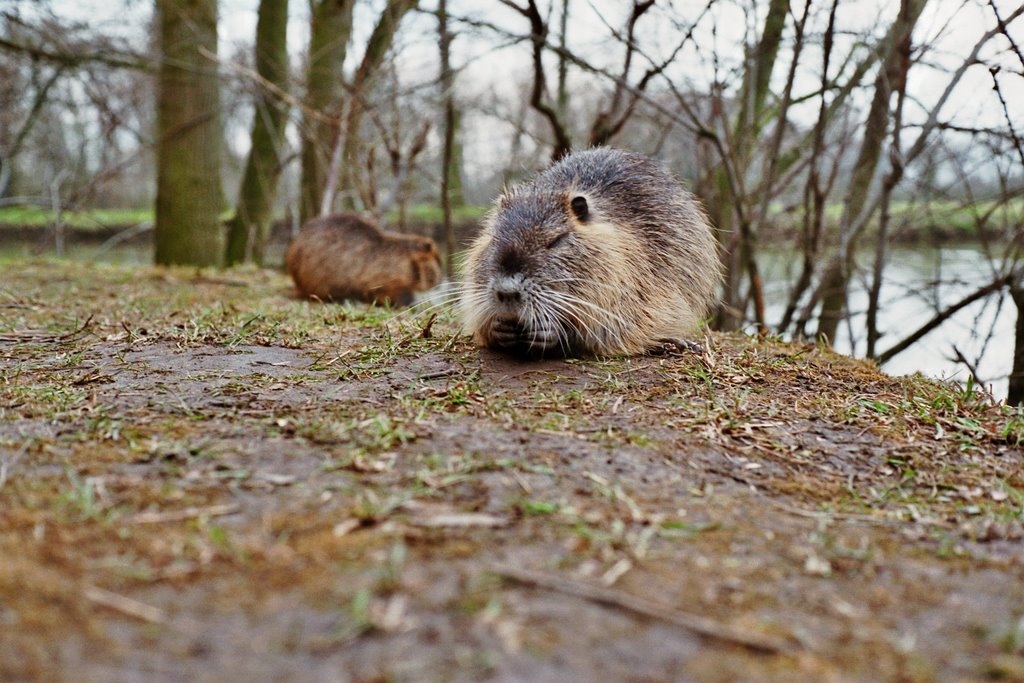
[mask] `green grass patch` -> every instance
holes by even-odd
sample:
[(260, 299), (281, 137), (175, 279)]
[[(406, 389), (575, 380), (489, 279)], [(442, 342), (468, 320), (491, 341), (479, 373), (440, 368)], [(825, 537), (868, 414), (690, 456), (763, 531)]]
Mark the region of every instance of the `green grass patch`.
[(519, 502), (519, 506), (524, 515), (530, 516), (549, 515), (558, 512), (560, 507), (558, 503), (542, 500), (523, 500)]
[[(443, 212), (441, 206), (434, 204), (420, 204), (406, 208), (406, 222), (442, 223), (443, 219)], [(482, 218), (490, 208), (489, 206), (466, 205), (452, 208), (453, 220), (457, 222), (476, 221)], [(387, 222), (393, 224), (397, 222), (398, 216), (397, 211), (391, 211), (385, 217)]]
[[(92, 209), (81, 211), (66, 211), (61, 214), (61, 219), (67, 226), (82, 230), (97, 229), (112, 226), (125, 226), (153, 220), (152, 208), (140, 209)], [(54, 216), (52, 211), (46, 208), (29, 206), (0, 207), (0, 225), (45, 227), (52, 224)]]
[[(920, 239), (934, 233), (953, 238), (968, 240), (977, 238), (983, 233), (992, 234), (1016, 224), (1024, 213), (1024, 199), (1015, 199), (999, 204), (992, 200), (967, 203), (951, 200), (932, 199), (925, 201), (895, 200), (890, 207), (892, 231), (907, 232)], [(777, 204), (772, 207), (773, 217), (780, 228), (798, 229), (801, 218), (799, 210), (783, 211), (783, 207)], [(844, 206), (842, 202), (831, 202), (825, 206), (824, 217), (825, 223), (830, 226), (837, 226), (842, 217)], [(878, 217), (877, 213), (871, 225), (877, 227)]]

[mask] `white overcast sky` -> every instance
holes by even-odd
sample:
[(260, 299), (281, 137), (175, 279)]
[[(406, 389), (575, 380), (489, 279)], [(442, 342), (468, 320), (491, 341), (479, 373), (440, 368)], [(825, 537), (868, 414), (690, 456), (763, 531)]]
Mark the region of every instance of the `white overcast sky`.
[[(931, 0), (919, 25), (919, 36), (939, 34), (943, 26), (952, 23), (942, 34), (936, 48), (950, 54), (946, 61), (953, 62), (953, 55), (964, 55), (980, 35), (995, 24), (984, 0)], [(146, 0), (54, 0), (53, 5), (62, 15), (91, 23), (105, 31), (141, 36), (145, 32), (153, 3)], [(596, 16), (598, 11), (613, 25), (620, 26), (630, 4), (624, 0), (571, 0), (574, 20), (570, 32), (574, 47), (599, 61), (603, 46), (608, 43), (607, 31)], [(250, 45), (254, 35), (258, 0), (219, 0), (222, 56), (232, 54), (239, 48)], [(856, 31), (868, 28), (880, 20), (892, 21), (899, 3), (889, 0), (841, 0), (837, 24), (847, 30)], [(717, 45), (724, 54), (733, 46), (737, 58), (741, 56), (745, 27), (744, 6), (764, 3), (735, 0), (721, 3), (723, 14), (717, 25)], [(522, 31), (522, 20), (493, 0), (449, 0), (450, 11), (487, 19)], [(495, 60), (481, 59), (480, 67), (467, 70), (468, 78), (485, 78), (527, 64), (525, 51), (520, 47), (503, 51)], [(293, 54), (300, 58), (308, 33), (308, 0), (291, 0), (289, 43)], [(422, 15), (412, 19), (420, 30), (405, 33), (404, 39), (415, 44), (411, 49), (434, 50), (433, 19)], [(371, 30), (374, 16), (383, 4), (382, 0), (359, 3), (357, 7), (356, 50)], [(643, 27), (659, 43), (669, 47), (676, 29), (662, 22), (652, 28), (650, 21)], [(467, 58), (486, 52), (491, 47), (476, 39), (455, 46)], [(671, 3), (678, 14), (695, 17), (704, 1), (683, 0)], [(983, 77), (970, 79), (969, 91), (992, 88), (986, 71)], [(1004, 17), (1017, 7), (1020, 0), (995, 0)], [(1018, 42), (1024, 44), (1024, 22), (1022, 18), (1011, 30)], [(407, 60), (433, 70), (432, 54)], [(1018, 84), (1012, 94), (1024, 93), (1024, 85)], [(992, 45), (1005, 46), (1006, 41), (998, 39)], [(422, 5), (429, 9), (435, 4), (428, 0)], [(803, 3), (793, 2), (795, 10)], [(615, 51), (603, 51), (614, 57)]]
[[(727, 63), (737, 64), (743, 57), (743, 41), (758, 24), (759, 17), (742, 9), (751, 6), (763, 8), (767, 3), (748, 0), (723, 0), (717, 4), (714, 23), (717, 33), (713, 38), (708, 20), (696, 34), (699, 48), (683, 50), (671, 72), (673, 80), (703, 89), (713, 76), (706, 56), (714, 47)], [(928, 60), (949, 71), (956, 68), (980, 36), (995, 25), (986, 0), (930, 0), (915, 39), (934, 43)], [(455, 64), (467, 66), (460, 72), (459, 91), (470, 96), (488, 91), (507, 92), (529, 79), (529, 55), (523, 45), (497, 50), (494, 39), (464, 34), (455, 40)], [(614, 68), (620, 53), (598, 14), (615, 27), (621, 26), (631, 4), (625, 0), (571, 0), (573, 21), (570, 30), (571, 47), (595, 63)], [(120, 33), (143, 42), (153, 6), (152, 0), (52, 0), (52, 6), (68, 18), (86, 21), (103, 31)], [(964, 125), (1003, 126), (1003, 112), (992, 90), (992, 75), (981, 65), (970, 70), (941, 116)], [(408, 84), (428, 82), (436, 76), (436, 27), (432, 16), (414, 14), (402, 35), (401, 76)], [(251, 45), (255, 29), (258, 0), (219, 0), (221, 57), (233, 55)], [(897, 12), (899, 3), (889, 0), (841, 0), (836, 24), (852, 34), (888, 24)], [(1006, 38), (996, 37), (982, 55), (988, 57), (1001, 52), (1001, 62), (1018, 73), (1004, 73), (1000, 79), (1016, 126), (1024, 129), (1024, 79), (1018, 59), (1008, 52)], [(483, 18), (521, 33), (524, 20), (494, 0), (449, 0), (449, 12)], [(937, 100), (949, 76), (938, 68), (918, 65), (911, 73), (909, 92), (923, 107)], [(681, 33), (670, 22), (644, 19), (642, 39), (646, 50), (667, 55)], [(300, 62), (308, 33), (308, 0), (292, 0), (288, 42), (296, 63)], [(358, 3), (354, 46), (349, 55), (359, 55), (383, 0)], [(659, 0), (654, 13), (671, 6), (675, 14), (692, 20), (704, 5), (704, 0)], [(994, 0), (1004, 18), (1021, 0)], [(1024, 19), (1019, 19), (1010, 31), (1024, 48)], [(810, 30), (821, 31), (828, 2), (815, 0), (820, 24)], [(783, 80), (789, 58), (783, 54), (776, 68), (775, 80)], [(805, 56), (809, 74), (818, 71), (813, 50)], [(910, 124), (924, 117), (921, 106), (906, 113)], [(797, 108), (793, 116), (810, 118), (815, 106), (808, 105), (804, 114)], [(806, 92), (814, 89), (816, 84), (809, 78), (803, 85)], [(794, 11), (801, 11), (803, 2), (793, 1)], [(434, 8), (434, 0), (421, 3), (426, 9)], [(493, 160), (481, 158), (475, 161), (485, 166)], [(571, 78), (586, 78), (578, 73)]]

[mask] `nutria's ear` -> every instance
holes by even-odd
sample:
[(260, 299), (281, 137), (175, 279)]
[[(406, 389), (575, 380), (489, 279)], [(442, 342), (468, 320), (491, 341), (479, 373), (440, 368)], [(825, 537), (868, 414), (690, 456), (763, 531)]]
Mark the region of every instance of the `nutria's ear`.
[(586, 198), (582, 196), (576, 196), (571, 200), (570, 205), (573, 213), (579, 221), (584, 222), (589, 218), (589, 208)]

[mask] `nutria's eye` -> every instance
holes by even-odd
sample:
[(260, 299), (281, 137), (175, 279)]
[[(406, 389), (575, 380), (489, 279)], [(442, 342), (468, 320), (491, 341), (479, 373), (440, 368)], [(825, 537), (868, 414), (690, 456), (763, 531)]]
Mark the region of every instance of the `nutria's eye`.
[(550, 249), (554, 248), (561, 243), (569, 236), (570, 232), (566, 232), (557, 236), (553, 239), (547, 244), (547, 248)]
[(589, 208), (586, 198), (582, 196), (576, 196), (571, 201), (571, 209), (578, 220), (582, 222), (587, 220), (589, 216)]

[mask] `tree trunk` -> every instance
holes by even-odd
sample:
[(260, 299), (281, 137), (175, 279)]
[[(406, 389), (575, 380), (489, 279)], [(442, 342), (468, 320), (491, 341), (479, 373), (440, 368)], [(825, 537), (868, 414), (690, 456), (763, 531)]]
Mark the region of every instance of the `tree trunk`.
[(339, 175), (340, 180), (339, 191), (341, 193), (343, 206), (350, 209), (355, 208), (355, 179), (352, 174), (359, 165), (361, 140), (359, 132), (365, 105), (364, 99), (371, 89), (372, 81), (391, 46), (401, 20), (407, 12), (417, 7), (419, 0), (389, 0), (368, 41), (365, 54), (354, 76), (349, 101), (349, 105), (345, 123), (343, 150), (340, 161), (342, 165)]
[(222, 260), (224, 239), (218, 215), (224, 203), (220, 175), (221, 137), (217, 67), (214, 57), (217, 51), (217, 0), (157, 0), (156, 5), (160, 36), (161, 60), (158, 78), (157, 129), (157, 192), (155, 212), (155, 261), (159, 264), (179, 264), (219, 266)]
[[(832, 0), (828, 22), (822, 42), (821, 90), (818, 117), (813, 130), (811, 146), (810, 167), (804, 187), (802, 225), (800, 241), (801, 269), (794, 286), (789, 295), (786, 307), (777, 328), (778, 333), (785, 333), (797, 311), (799, 302), (812, 283), (812, 277), (815, 270), (824, 221), (825, 198), (831, 185), (829, 181), (823, 188), (821, 170), (827, 120), (826, 92), (829, 84), (829, 70), (834, 44), (835, 18), (839, 0)], [(803, 328), (795, 330), (795, 336), (804, 336)]]
[(818, 338), (834, 342), (839, 323), (844, 316), (849, 283), (854, 265), (856, 242), (867, 223), (862, 213), (867, 205), (887, 131), (890, 114), (890, 101), (894, 85), (904, 80), (911, 64), (909, 59), (911, 35), (927, 0), (903, 0), (898, 14), (883, 48), (885, 55), (876, 78), (873, 100), (863, 127), (864, 136), (845, 200), (843, 215), (840, 223), (839, 248), (823, 274), (820, 288), (822, 304), (817, 333)]
[(450, 64), (450, 45), (452, 38), (448, 28), (447, 7), (447, 0), (438, 0), (438, 7), (437, 11), (440, 53), (440, 81), (444, 110), (444, 122), (441, 179), (441, 200), (445, 241), (446, 260), (445, 264), (446, 274), (449, 280), (454, 279), (454, 263), (455, 245), (454, 228), (452, 218), (451, 189), (455, 131), (455, 113), (453, 89), (454, 80)]
[(281, 170), (281, 152), (288, 113), (288, 104), (279, 96), (288, 90), (288, 59), (286, 35), (288, 12), (288, 0), (260, 0), (255, 46), (255, 61), (257, 73), (262, 80), (256, 102), (251, 139), (251, 146), (239, 192), (235, 214), (229, 223), (226, 263), (232, 265), (248, 259), (262, 266), (271, 221), (273, 206)]
[(789, 6), (788, 0), (771, 0), (760, 39), (747, 65), (741, 96), (740, 110), (734, 130), (734, 137), (737, 141), (741, 155), (748, 156), (764, 124), (762, 115), (769, 91), (770, 80), (778, 55)]
[(560, 117), (557, 105), (553, 106), (547, 102), (548, 91), (543, 56), (549, 31), (549, 25), (539, 9), (536, 0), (527, 0), (526, 6), (520, 7), (514, 3), (503, 0), (505, 4), (511, 7), (530, 22), (530, 38), (532, 49), (533, 80), (530, 95), (530, 106), (547, 120), (550, 125), (554, 139), (551, 161), (557, 161), (571, 152), (572, 144), (566, 124)]
[[(868, 293), (868, 303), (866, 315), (866, 357), (875, 357), (877, 343), (882, 334), (878, 327), (878, 317), (883, 279), (888, 250), (889, 228), (891, 221), (891, 212), (892, 192), (902, 178), (903, 173), (901, 143), (903, 106), (905, 101), (906, 78), (897, 84), (897, 103), (893, 121), (893, 128), (890, 155), (891, 169), (883, 181), (879, 225), (871, 282)], [(903, 56), (909, 61), (909, 48)]]
[(341, 110), (344, 99), (343, 65), (352, 28), (355, 0), (318, 0), (312, 10), (309, 51), (306, 74), (306, 91), (302, 126), (301, 169), (299, 214), (301, 223), (320, 215), (332, 152), (339, 139)]
[(1015, 341), (1012, 371), (1009, 378), (1009, 387), (1007, 399), (1007, 404), (1012, 405), (1024, 403), (1024, 289), (1016, 285), (1009, 290), (1017, 309), (1017, 315), (1015, 331)]
[[(731, 156), (737, 179), (744, 177), (750, 157), (763, 125), (762, 114), (769, 90), (770, 79), (778, 54), (789, 5), (788, 0), (771, 0), (759, 42), (747, 62), (740, 97), (740, 109), (732, 127), (733, 131)], [(715, 328), (723, 330), (734, 330), (739, 328), (744, 318), (741, 288), (743, 269), (749, 269), (749, 259), (743, 256), (754, 249), (750, 234), (733, 234), (744, 222), (735, 215), (736, 204), (747, 199), (737, 196), (727, 177), (729, 172), (723, 165), (730, 163), (730, 159), (722, 159), (716, 178), (717, 195), (713, 204), (713, 220), (717, 228), (726, 271), (723, 297), (716, 315)]]
[(462, 115), (458, 103), (453, 100), (452, 125), (452, 150), (448, 177), (449, 189), (449, 197), (453, 207), (463, 207), (466, 203), (463, 182), (464, 159), (460, 133), (461, 129)]
[(556, 110), (559, 118), (565, 121), (568, 114), (568, 60), (567, 56), (568, 48), (568, 21), (570, 10), (570, 0), (562, 0), (561, 7), (559, 33), (559, 45), (560, 51), (558, 57)]
[(11, 165), (9, 160), (4, 157), (2, 153), (0, 153), (0, 199), (5, 198), (10, 184), (11, 172)]

